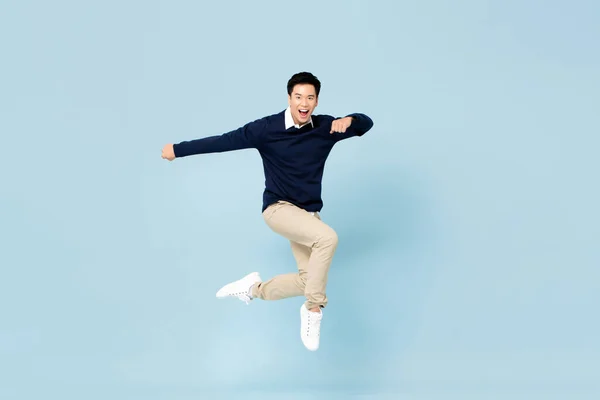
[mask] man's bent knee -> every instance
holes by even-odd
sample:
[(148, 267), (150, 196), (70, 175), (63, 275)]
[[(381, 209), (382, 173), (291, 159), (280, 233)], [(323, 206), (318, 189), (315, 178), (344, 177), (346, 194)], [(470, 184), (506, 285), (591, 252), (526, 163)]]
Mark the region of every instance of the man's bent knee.
[(337, 233), (333, 230), (330, 230), (329, 232), (321, 237), (316, 244), (316, 247), (331, 247), (336, 248), (338, 244), (339, 240)]

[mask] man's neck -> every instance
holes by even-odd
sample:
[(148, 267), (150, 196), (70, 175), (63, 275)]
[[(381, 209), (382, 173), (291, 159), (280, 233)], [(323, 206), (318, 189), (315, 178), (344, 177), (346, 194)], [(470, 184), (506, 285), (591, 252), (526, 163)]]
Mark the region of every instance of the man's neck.
[(291, 112), (291, 108), (289, 107), (288, 107), (285, 112), (285, 126), (286, 130), (291, 128), (292, 127), (301, 128), (309, 124), (311, 124), (314, 128), (314, 126), (312, 119), (312, 115), (308, 122), (302, 125), (299, 125), (299, 123), (295, 121), (295, 120)]

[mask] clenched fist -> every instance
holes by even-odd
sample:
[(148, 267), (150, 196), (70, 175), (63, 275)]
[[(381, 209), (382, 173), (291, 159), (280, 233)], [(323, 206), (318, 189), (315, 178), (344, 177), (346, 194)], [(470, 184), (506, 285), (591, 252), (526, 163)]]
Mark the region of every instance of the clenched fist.
[(175, 155), (173, 147), (173, 144), (168, 144), (164, 146), (162, 150), (162, 158), (171, 161), (175, 159)]
[(331, 134), (335, 132), (344, 133), (351, 124), (352, 122), (352, 117), (344, 117), (346, 118), (337, 119), (332, 122), (330, 133)]

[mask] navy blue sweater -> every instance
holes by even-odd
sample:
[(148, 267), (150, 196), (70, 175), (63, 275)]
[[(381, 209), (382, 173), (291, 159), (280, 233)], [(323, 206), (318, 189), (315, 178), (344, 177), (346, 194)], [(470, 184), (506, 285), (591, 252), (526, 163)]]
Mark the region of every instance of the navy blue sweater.
[(294, 127), (285, 130), (285, 111), (261, 118), (227, 133), (174, 144), (175, 158), (180, 158), (192, 155), (248, 149), (257, 149), (262, 159), (265, 178), (265, 189), (263, 195), (262, 212), (271, 204), (283, 199), (308, 211), (321, 211), (323, 204), (321, 194), (323, 173), (326, 160), (333, 147), (338, 141), (355, 136), (361, 136), (372, 128), (373, 122), (368, 116), (359, 113), (349, 114), (353, 119), (350, 127), (343, 133), (330, 133), (332, 123), (335, 118), (328, 115), (312, 115), (314, 127), (309, 124), (299, 129)]

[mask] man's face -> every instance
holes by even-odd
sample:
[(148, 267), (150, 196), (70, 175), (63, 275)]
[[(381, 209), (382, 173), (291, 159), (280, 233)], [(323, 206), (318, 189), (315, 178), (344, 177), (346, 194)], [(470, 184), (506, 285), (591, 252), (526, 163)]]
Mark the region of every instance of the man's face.
[(314, 86), (310, 84), (299, 84), (294, 86), (291, 95), (290, 94), (288, 100), (290, 107), (292, 116), (296, 124), (303, 125), (309, 121), (314, 110), (318, 104), (318, 100)]

